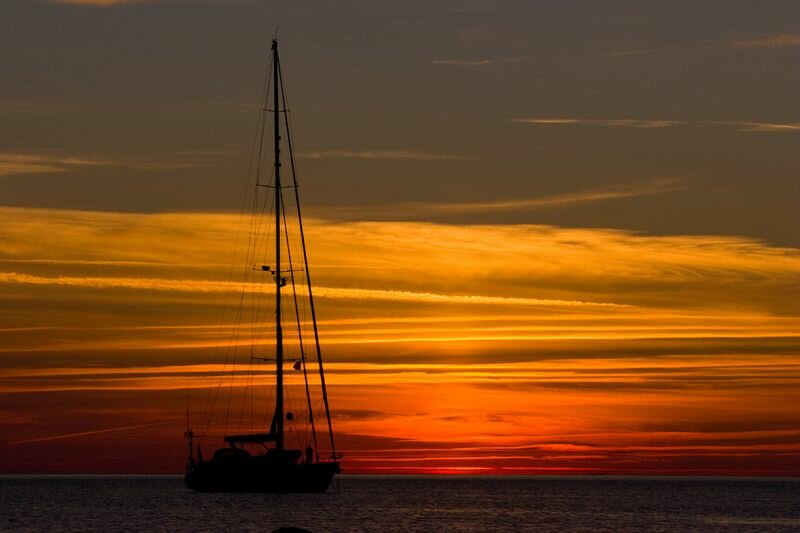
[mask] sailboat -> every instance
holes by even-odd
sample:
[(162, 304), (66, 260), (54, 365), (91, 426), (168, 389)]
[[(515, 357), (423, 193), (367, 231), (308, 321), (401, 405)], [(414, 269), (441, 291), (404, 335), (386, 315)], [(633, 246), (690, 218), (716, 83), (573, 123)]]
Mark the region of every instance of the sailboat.
[[(203, 492), (265, 492), (269, 493), (308, 492), (325, 492), (340, 469), (339, 456), (335, 451), (329, 406), (303, 227), (284, 85), (280, 65), (277, 40), (272, 40), (270, 66), (261, 114), (259, 145), (256, 151), (260, 166), (267, 112), (273, 113), (273, 141), (274, 147), (272, 179), (260, 184), (260, 174), (256, 173), (256, 199), (260, 188), (268, 191), (262, 207), (254, 201), (254, 215), (265, 212), (268, 203), (274, 218), (266, 223), (274, 232), (274, 248), (270, 247), (274, 264), (255, 266), (250, 269), (274, 286), (274, 331), (274, 357), (257, 357), (255, 341), (249, 359), (274, 364), (274, 406), (269, 427), (259, 431), (227, 433), (223, 437), (223, 446), (216, 450), (210, 459), (204, 459), (200, 446), (194, 447), (195, 438), (202, 438), (187, 427), (188, 454), (185, 482), (190, 489)], [(306, 401), (302, 403), (304, 423), (311, 429), (305, 432), (307, 446), (303, 450), (298, 433), (287, 427), (298, 423), (297, 417), (285, 406), (286, 375), (293, 370), (297, 374), (302, 371)], [(328, 429), (330, 456), (321, 456), (312, 399), (312, 388), (320, 393)], [(291, 219), (299, 229), (302, 264), (297, 269), (293, 261), (287, 221), (285, 192), (294, 189), (286, 196), (297, 205), (296, 218)], [(299, 296), (307, 300), (314, 348), (310, 359), (304, 346), (310, 340), (302, 338)], [(285, 184), (281, 179), (281, 129), (282, 121), (286, 134), (293, 180)], [(291, 345), (300, 352), (293, 358), (287, 354), (284, 308), (294, 306), (295, 320), (288, 324), (299, 336)], [(310, 386), (308, 366), (315, 362), (319, 371), (318, 385)], [(269, 85), (272, 85), (272, 109), (268, 109), (269, 101)], [(302, 274), (296, 284), (296, 274)], [(294, 389), (304, 389), (299, 383)], [(297, 287), (303, 281), (304, 287)]]

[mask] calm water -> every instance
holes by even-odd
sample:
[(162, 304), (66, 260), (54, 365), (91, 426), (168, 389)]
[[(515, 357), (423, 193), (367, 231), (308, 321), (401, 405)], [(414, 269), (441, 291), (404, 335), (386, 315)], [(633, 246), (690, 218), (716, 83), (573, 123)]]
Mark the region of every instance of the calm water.
[(587, 477), (393, 477), (341, 476), (337, 489), (319, 495), (262, 495), (198, 494), (185, 489), (179, 476), (120, 477), (0, 477), (0, 530), (9, 531), (269, 531), (281, 527), (303, 527), (315, 533), (358, 531), (661, 531), (691, 530), (714, 531), (800, 531), (800, 479)]

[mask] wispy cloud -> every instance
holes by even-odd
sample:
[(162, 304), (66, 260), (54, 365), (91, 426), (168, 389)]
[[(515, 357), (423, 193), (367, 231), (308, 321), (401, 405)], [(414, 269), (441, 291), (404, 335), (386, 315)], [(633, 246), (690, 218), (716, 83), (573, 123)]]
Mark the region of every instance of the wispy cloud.
[(679, 178), (660, 178), (636, 183), (614, 184), (605, 187), (554, 195), (548, 195), (531, 198), (480, 202), (443, 203), (411, 202), (377, 207), (373, 209), (364, 207), (352, 208), (334, 208), (330, 211), (340, 214), (352, 211), (361, 216), (372, 213), (386, 216), (413, 217), (431, 215), (448, 215), (470, 213), (485, 213), (548, 209), (619, 199), (667, 193), (684, 189), (684, 180)]
[(400, 159), (411, 160), (456, 160), (469, 159), (469, 156), (447, 154), (443, 154), (406, 150), (364, 150), (360, 151), (344, 150), (318, 150), (320, 151), (301, 152), (297, 156), (312, 159), (343, 158), (358, 159), (385, 159), (396, 160)]
[[(148, 267), (160, 267), (169, 266), (168, 263), (148, 261), (125, 261), (103, 260), (62, 259), (38, 258), (16, 259), (0, 258), (0, 263), (31, 265), (69, 265), (92, 266), (125, 266)], [(197, 265), (182, 265), (181, 268), (190, 268)], [(218, 264), (212, 266), (221, 266)]]
[(68, 172), (87, 167), (115, 166), (131, 168), (146, 171), (155, 171), (192, 168), (203, 168), (211, 166), (214, 158), (235, 151), (221, 150), (188, 150), (179, 152), (135, 156), (110, 154), (102, 156), (70, 155), (57, 155), (38, 153), (0, 153), (0, 177), (5, 176), (39, 173), (57, 173)]
[(794, 123), (776, 123), (754, 122), (719, 122), (717, 123), (736, 127), (737, 131), (752, 132), (788, 133), (800, 132), (800, 122)]
[(518, 118), (511, 121), (513, 122), (540, 125), (587, 125), (613, 127), (634, 128), (664, 128), (676, 126), (683, 124), (682, 122), (671, 120), (652, 120), (630, 119), (595, 119), (573, 118)]
[[(227, 282), (203, 280), (109, 277), (85, 277), (67, 276), (49, 277), (13, 272), (0, 272), (0, 284), (12, 284), (71, 287), (98, 289), (125, 289), (159, 291), (200, 293), (227, 292), (240, 292), (251, 288), (250, 283)], [(498, 296), (474, 295), (456, 295), (398, 290), (387, 290), (332, 287), (316, 287), (313, 292), (317, 297), (356, 300), (443, 303), (493, 305), (540, 306), (588, 306), (617, 307), (621, 305), (607, 302), (588, 302), (573, 300), (545, 299)], [(273, 290), (271, 284), (264, 292)], [(298, 292), (303, 292), (302, 287), (298, 287)]]
[[(671, 388), (681, 389), (680, 379), (707, 378), (715, 374), (730, 383), (747, 377), (765, 383), (764, 376), (753, 376), (749, 361), (726, 360), (716, 363), (710, 361), (683, 359), (679, 361), (666, 357), (662, 358), (621, 360), (616, 366), (603, 360), (579, 369), (574, 367), (574, 362), (557, 359), (526, 362), (473, 361), (461, 363), (411, 362), (401, 363), (388, 361), (381, 363), (347, 362), (330, 362), (325, 369), (334, 384), (385, 385), (395, 383), (443, 384), (455, 378), (462, 383), (487, 384), (532, 383), (553, 388), (575, 389), (588, 386), (603, 387), (648, 388), (668, 386), (667, 381), (672, 381)], [(187, 387), (187, 382), (175, 378), (192, 377), (191, 386), (213, 386), (220, 376), (231, 376), (231, 386), (241, 388), (253, 385), (252, 376), (260, 385), (271, 381), (272, 368), (250, 369), (246, 367), (232, 368), (222, 364), (177, 365), (117, 367), (26, 368), (12, 369), (0, 379), (0, 392), (24, 391), (157, 389), (172, 390)], [(787, 382), (794, 383), (800, 376), (800, 365), (785, 356), (772, 354), (763, 357), (762, 364), (781, 373)], [(51, 440), (52, 436), (25, 441)], [(42, 377), (39, 387), (30, 386)]]
[(603, 57), (616, 58), (638, 56), (644, 56), (688, 51), (702, 49), (733, 49), (738, 50), (795, 47), (800, 46), (800, 34), (781, 34), (754, 39), (742, 39), (720, 42), (709, 42), (675, 46), (666, 46), (612, 51), (603, 53)]
[(43, 0), (50, 3), (76, 6), (104, 8), (132, 4), (174, 3), (182, 3), (187, 4), (191, 3), (200, 4), (231, 4), (252, 3), (252, 0)]
[(428, 64), (435, 66), (452, 66), (475, 67), (487, 66), (497, 64), (519, 63), (525, 61), (527, 57), (512, 57), (508, 58), (491, 58), (469, 59), (441, 59), (431, 60)]
[[(478, 338), (507, 343), (529, 342), (533, 338), (561, 339), (663, 336), (667, 327), (670, 336), (738, 337), (737, 328), (767, 336), (782, 336), (797, 325), (783, 319), (797, 314), (798, 250), (771, 247), (751, 240), (716, 236), (655, 237), (610, 230), (560, 228), (531, 225), (463, 225), (410, 222), (331, 222), (308, 218), (305, 232), (313, 247), (315, 290), (327, 321), (359, 319), (359, 323), (322, 324), (327, 341), (354, 346), (372, 342), (417, 342), (447, 339), (476, 342)], [(129, 214), (0, 208), (0, 239), (3, 257), (31, 262), (0, 263), (0, 296), (8, 305), (0, 307), (0, 349), (11, 356), (26, 350), (128, 350), (213, 345), (219, 334), (218, 310), (253, 281), (268, 301), (274, 285), (258, 283), (263, 273), (253, 270), (253, 258), (237, 257), (233, 284), (227, 281), (239, 217), (232, 214)], [(582, 191), (556, 201), (587, 201), (582, 197), (635, 194), (683, 185), (666, 180)], [(208, 332), (194, 328), (130, 331), (129, 327), (196, 325), (197, 315), (182, 312), (214, 309)], [(643, 341), (635, 350), (694, 350), (695, 344), (660, 346)], [(469, 319), (490, 314), (506, 316), (501, 322), (482, 325)], [(39, 311), (43, 300), (61, 303), (44, 318)], [(744, 317), (746, 308), (758, 314), (770, 313), (769, 323)], [(433, 324), (429, 317), (458, 316), (457, 322)], [(19, 328), (43, 326), (65, 328), (31, 333)], [(728, 341), (718, 340), (702, 348), (725, 350)], [(422, 323), (403, 322), (396, 317), (426, 317)], [(245, 321), (255, 323), (269, 319), (247, 313)], [(389, 317), (374, 323), (362, 324), (364, 318)], [(108, 315), (109, 305), (120, 305), (121, 312)], [(316, 264), (341, 264), (340, 268), (321, 269)], [(218, 265), (188, 270), (184, 265)], [(794, 347), (775, 344), (776, 352)], [(719, 316), (715, 322), (697, 313)], [(348, 356), (359, 357), (362, 351), (348, 351)], [(535, 349), (542, 356), (544, 345)]]
[(795, 47), (800, 46), (800, 35), (794, 34), (784, 34), (780, 35), (757, 39), (747, 40), (740, 40), (729, 43), (729, 47), (740, 49), (754, 49), (767, 48), (790, 47)]
[(639, 56), (652, 55), (672, 52), (683, 49), (687, 47), (668, 46), (663, 47), (657, 47), (640, 49), (620, 50), (602, 53), (604, 57), (616, 58), (621, 57)]
[(742, 132), (759, 132), (790, 133), (800, 131), (800, 123), (779, 123), (744, 121), (695, 121), (691, 122), (672, 120), (611, 119), (591, 119), (559, 117), (557, 118), (523, 118), (511, 119), (512, 122), (543, 126), (594, 126), (628, 128), (651, 129), (665, 128), (683, 126), (723, 126)]
[(154, 0), (51, 0), (51, 3), (80, 6), (103, 7), (108, 7), (125, 4), (142, 3)]
[(58, 156), (38, 154), (14, 153), (0, 153), (0, 177), (20, 174), (65, 172), (79, 167), (108, 165), (107, 161), (91, 157), (69, 156)]
[(117, 427), (88, 431), (69, 433), (22, 440), (5, 443), (9, 446), (48, 441), (76, 438), (101, 434), (143, 428), (164, 424), (167, 422), (151, 422), (153, 423), (140, 424)]

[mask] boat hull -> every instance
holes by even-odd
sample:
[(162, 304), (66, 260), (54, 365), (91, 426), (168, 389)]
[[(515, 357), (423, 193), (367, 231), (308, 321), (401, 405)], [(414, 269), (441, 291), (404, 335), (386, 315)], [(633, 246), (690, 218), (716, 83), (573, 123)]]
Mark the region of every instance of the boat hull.
[(339, 462), (330, 462), (306, 464), (279, 464), (261, 461), (256, 456), (247, 461), (236, 464), (226, 464), (215, 461), (202, 462), (190, 468), (185, 477), (186, 486), (198, 492), (245, 492), (268, 493), (321, 493), (327, 491), (335, 474), (340, 471)]

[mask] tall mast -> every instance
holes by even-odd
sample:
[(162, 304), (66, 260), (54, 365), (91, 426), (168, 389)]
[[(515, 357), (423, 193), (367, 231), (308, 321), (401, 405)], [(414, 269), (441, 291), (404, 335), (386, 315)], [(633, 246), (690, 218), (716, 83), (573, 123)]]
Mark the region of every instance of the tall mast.
[(284, 448), (284, 419), (283, 396), (283, 355), (281, 313), (281, 291), (282, 281), (281, 258), (281, 236), (280, 220), (281, 208), (280, 153), (279, 74), (277, 40), (272, 40), (273, 57), (274, 117), (275, 208), (276, 262), (275, 276), (276, 288), (276, 374), (277, 378), (276, 391), (276, 407), (275, 418), (277, 422), (276, 431), (276, 449), (281, 452)]

